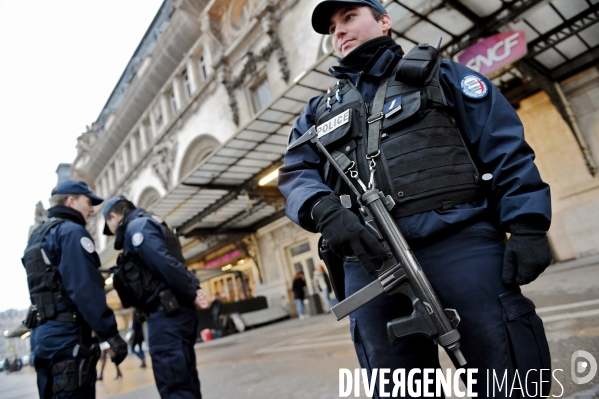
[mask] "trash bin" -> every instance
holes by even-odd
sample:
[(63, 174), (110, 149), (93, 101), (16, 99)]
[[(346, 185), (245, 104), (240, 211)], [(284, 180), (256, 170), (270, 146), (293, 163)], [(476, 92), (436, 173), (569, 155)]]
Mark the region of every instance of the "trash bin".
[(318, 293), (314, 293), (307, 296), (307, 297), (309, 304), (309, 311), (310, 315), (313, 315), (320, 314), (324, 313), (322, 304), (320, 296)]

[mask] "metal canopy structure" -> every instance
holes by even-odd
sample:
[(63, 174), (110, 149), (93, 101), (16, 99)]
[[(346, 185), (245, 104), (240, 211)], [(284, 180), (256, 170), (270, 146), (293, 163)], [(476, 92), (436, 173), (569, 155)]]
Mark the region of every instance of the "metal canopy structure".
[(597, 63), (599, 59), (599, 0), (453, 0), (394, 0), (387, 3), (386, 8), (393, 21), (392, 31), (399, 43), (408, 46), (424, 41), (434, 43), (437, 37), (443, 37), (442, 52), (449, 57), (453, 57), (480, 39), (502, 31), (521, 30), (525, 32), (528, 49), (527, 61), (541, 74), (554, 81), (564, 79)]
[[(295, 79), (288, 89), (185, 177), (162, 198), (151, 207), (152, 211), (162, 217), (184, 237), (182, 242), (186, 259), (196, 258), (246, 234), (250, 233), (284, 215), (284, 202), (273, 183), (266, 187), (258, 187), (258, 180), (281, 164), (292, 125), (309, 99), (322, 93), (335, 82), (328, 72), (329, 67), (336, 65), (336, 58), (329, 53)], [(392, 36), (407, 50), (419, 42), (434, 43), (439, 36), (443, 38), (442, 53), (448, 57), (454, 57), (469, 46), (489, 35), (510, 30), (525, 30), (528, 54), (524, 62), (534, 71), (550, 81), (559, 81), (597, 63), (599, 59), (599, 0), (391, 0), (384, 4), (393, 21)], [(512, 68), (493, 81), (505, 91), (524, 84), (526, 80), (518, 69)], [(539, 87), (518, 91), (523, 96), (530, 94)]]
[(269, 185), (262, 187), (258, 186), (259, 179), (279, 166), (286, 150), (289, 133), (295, 120), (309, 99), (320, 94), (336, 81), (327, 73), (330, 66), (336, 65), (336, 58), (327, 54), (296, 79), (284, 93), (275, 100), (193, 170), (175, 187), (151, 207), (151, 211), (164, 218), (167, 223), (176, 228), (177, 233), (184, 237), (182, 241), (185, 257), (189, 259), (214, 249), (233, 238), (240, 238), (275, 220), (284, 216), (284, 201), (276, 186), (276, 180)]

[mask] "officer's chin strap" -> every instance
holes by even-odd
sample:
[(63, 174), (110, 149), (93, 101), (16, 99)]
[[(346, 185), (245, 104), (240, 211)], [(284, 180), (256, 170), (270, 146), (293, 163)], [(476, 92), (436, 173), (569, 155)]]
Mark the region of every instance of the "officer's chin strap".
[[(367, 140), (367, 153), (366, 157), (369, 166), (370, 174), (368, 185), (369, 190), (374, 189), (375, 185), (375, 178), (376, 164), (375, 160), (380, 154), (382, 123), (384, 116), (383, 110), (385, 97), (389, 80), (389, 77), (386, 77), (378, 88), (372, 103), (371, 114), (367, 120), (368, 125)], [(393, 76), (394, 72), (390, 75)]]

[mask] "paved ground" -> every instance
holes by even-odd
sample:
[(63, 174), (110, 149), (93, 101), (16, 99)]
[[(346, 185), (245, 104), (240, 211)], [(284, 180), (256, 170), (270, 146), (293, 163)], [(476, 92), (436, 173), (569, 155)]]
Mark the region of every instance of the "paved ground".
[[(339, 398), (339, 368), (359, 368), (349, 335), (349, 324), (347, 320), (336, 322), (332, 315), (320, 315), (304, 320), (292, 319), (209, 342), (195, 345), (204, 398), (285, 399), (321, 399)], [(576, 350), (585, 350), (599, 360), (599, 256), (553, 266), (531, 285), (523, 287), (525, 294), (534, 300), (543, 319), (550, 345), (554, 370), (562, 369), (555, 374), (560, 384), (553, 384), (552, 393), (553, 397), (582, 399), (599, 398), (599, 374), (587, 384), (579, 385), (574, 383), (571, 376), (571, 357)], [(143, 398), (150, 399), (159, 398), (153, 379), (151, 368), (140, 369), (138, 359), (131, 354), (121, 366), (125, 378), (114, 381), (115, 370), (112, 364), (106, 364), (105, 381), (97, 383), (97, 397), (123, 399)], [(0, 372), (0, 399), (36, 398), (35, 374), (30, 367), (9, 375)], [(442, 352), (443, 368), (451, 366)], [(587, 372), (577, 374), (580, 378)], [(362, 398), (366, 397), (361, 389)]]
[[(543, 320), (551, 351), (553, 370), (562, 369), (555, 374), (559, 381), (563, 386), (563, 396), (579, 399), (599, 398), (599, 372), (590, 383), (581, 385), (575, 384), (572, 379), (572, 356), (575, 351), (583, 350), (591, 354), (599, 362), (599, 256), (594, 256), (552, 266), (545, 271), (538, 280), (527, 286), (522, 287), (524, 294), (534, 300), (537, 307), (537, 312)], [(560, 396), (562, 389), (558, 384), (553, 384), (551, 395)], [(589, 373), (576, 373), (576, 376), (581, 377)]]

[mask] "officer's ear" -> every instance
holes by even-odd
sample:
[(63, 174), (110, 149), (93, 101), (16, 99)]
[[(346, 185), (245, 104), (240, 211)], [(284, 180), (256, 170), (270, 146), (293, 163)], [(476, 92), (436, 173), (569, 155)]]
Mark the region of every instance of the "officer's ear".
[(383, 35), (390, 36), (391, 36), (391, 32), (392, 20), (389, 14), (383, 14), (378, 22), (381, 23), (381, 27), (383, 31)]
[(66, 199), (64, 203), (64, 206), (72, 208), (75, 200), (75, 197), (71, 195), (69, 195)]
[(117, 225), (121, 224), (125, 216), (114, 212), (110, 212), (109, 215), (111, 222), (114, 218), (114, 220)]

